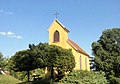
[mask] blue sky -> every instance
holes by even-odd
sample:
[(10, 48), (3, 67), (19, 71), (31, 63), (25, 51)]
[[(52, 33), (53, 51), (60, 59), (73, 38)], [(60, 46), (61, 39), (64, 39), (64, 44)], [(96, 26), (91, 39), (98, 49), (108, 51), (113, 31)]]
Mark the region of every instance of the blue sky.
[(58, 16), (58, 20), (65, 26), (70, 30), (69, 37), (69, 38), (75, 42), (81, 47), (91, 56), (92, 56), (91, 46), (92, 42), (97, 41), (101, 35), (103, 30), (110, 28), (120, 28), (120, 0), (0, 0), (0, 50), (4, 56), (9, 57), (15, 54), (16, 51), (27, 49), (29, 44), (37, 44), (40, 42), (48, 42), (48, 31), (47, 31), (49, 27), (55, 18), (54, 14), (57, 10), (60, 14)]

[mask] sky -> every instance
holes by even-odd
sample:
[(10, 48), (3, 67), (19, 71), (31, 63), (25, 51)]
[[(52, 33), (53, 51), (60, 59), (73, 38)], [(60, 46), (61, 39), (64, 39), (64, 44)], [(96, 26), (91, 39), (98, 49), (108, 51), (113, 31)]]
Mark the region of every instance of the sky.
[(82, 48), (91, 56), (92, 56), (91, 44), (99, 39), (99, 38), (102, 34), (102, 31), (112, 28), (120, 28), (120, 0), (0, 0), (0, 50), (5, 57), (10, 57), (12, 56), (18, 51), (27, 49), (29, 44), (34, 44), (36, 45), (41, 42), (44, 43), (44, 42), (48, 42), (48, 29), (54, 20), (56, 11), (59, 13), (58, 18), (59, 21), (66, 27), (70, 30), (69, 34), (69, 38), (75, 42)]

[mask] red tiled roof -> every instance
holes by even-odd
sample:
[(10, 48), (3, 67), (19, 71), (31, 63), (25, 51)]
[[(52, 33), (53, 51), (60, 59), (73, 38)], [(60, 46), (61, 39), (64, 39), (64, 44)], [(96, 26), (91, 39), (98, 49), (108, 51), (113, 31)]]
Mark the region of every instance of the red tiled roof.
[(71, 40), (69, 38), (67, 42), (77, 51), (89, 57), (90, 57), (87, 53), (74, 42)]

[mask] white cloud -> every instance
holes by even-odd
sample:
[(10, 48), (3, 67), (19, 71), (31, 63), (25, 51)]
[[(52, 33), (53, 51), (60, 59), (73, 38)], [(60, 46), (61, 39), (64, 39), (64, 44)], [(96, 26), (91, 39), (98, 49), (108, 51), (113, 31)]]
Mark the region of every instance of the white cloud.
[(0, 35), (3, 36), (14, 38), (21, 39), (23, 39), (23, 37), (15, 34), (16, 33), (14, 33), (10, 31), (8, 32), (0, 32)]
[(6, 35), (6, 32), (0, 32), (0, 35)]
[(0, 11), (1, 14), (11, 15), (15, 14), (11, 11), (7, 11), (1, 10)]
[(22, 36), (16, 36), (16, 38), (20, 39), (24, 39), (23, 38)]
[(8, 35), (14, 35), (14, 33), (9, 31), (10, 32), (5, 33)]

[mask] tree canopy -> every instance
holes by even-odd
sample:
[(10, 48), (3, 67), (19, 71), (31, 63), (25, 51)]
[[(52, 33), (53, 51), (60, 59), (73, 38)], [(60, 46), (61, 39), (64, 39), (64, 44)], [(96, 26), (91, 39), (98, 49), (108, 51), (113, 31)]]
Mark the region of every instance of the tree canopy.
[(5, 64), (4, 59), (5, 61), (5, 59), (0, 51), (0, 68), (3, 68)]
[(51, 70), (51, 77), (53, 77), (53, 73), (54, 69), (52, 68), (56, 67), (56, 70), (59, 72), (63, 72), (72, 71), (72, 70), (75, 66), (75, 62), (74, 57), (71, 51), (72, 50), (64, 49), (63, 48), (53, 45), (49, 45), (46, 43), (39, 43), (38, 45), (30, 44), (29, 45), (29, 49), (16, 52), (16, 54), (15, 55), (11, 57), (10, 61), (11, 67), (11, 69), (17, 72), (20, 71), (27, 71), (28, 73), (27, 72), (28, 76), (28, 81), (29, 79), (29, 71), (32, 70), (36, 69), (37, 68), (42, 68), (49, 67)]
[(27, 49), (27, 50), (18, 51), (15, 55), (11, 57), (10, 64), (11, 64), (10, 68), (15, 71), (17, 72), (20, 71), (20, 72), (23, 71), (27, 71), (28, 77), (28, 82), (29, 80), (29, 71), (32, 70), (33, 70), (39, 67), (40, 64), (41, 66), (41, 59), (38, 58), (33, 51)]
[(120, 28), (114, 28), (112, 29), (108, 29), (104, 31), (103, 31), (102, 35), (98, 41), (97, 42), (93, 42), (92, 44), (92, 48), (93, 54), (95, 57), (95, 61), (96, 69), (97, 71), (101, 70), (105, 72), (106, 73), (106, 77), (109, 79), (111, 76), (111, 75), (115, 77), (120, 77)]
[(35, 46), (33, 45), (30, 45), (32, 50), (34, 50), (37, 54), (38, 56), (39, 54), (40, 59), (42, 59), (44, 63), (44, 67), (52, 68), (51, 69), (51, 76), (52, 78), (53, 71), (53, 67), (56, 67), (56, 70), (59, 72), (57, 73), (62, 72), (72, 71), (75, 66), (75, 62), (74, 57), (71, 51), (71, 50), (61, 48), (61, 47), (53, 45), (48, 45), (47, 43), (43, 44), (41, 43)]

